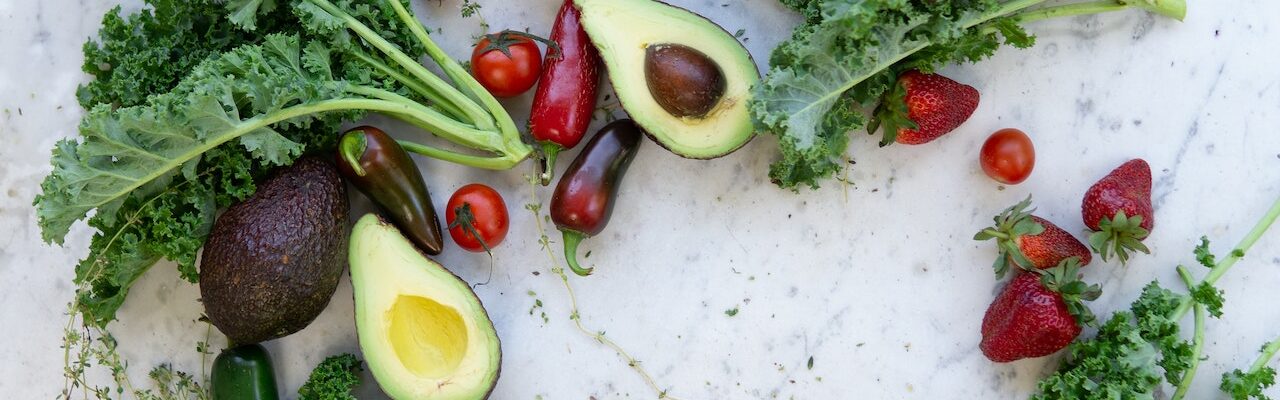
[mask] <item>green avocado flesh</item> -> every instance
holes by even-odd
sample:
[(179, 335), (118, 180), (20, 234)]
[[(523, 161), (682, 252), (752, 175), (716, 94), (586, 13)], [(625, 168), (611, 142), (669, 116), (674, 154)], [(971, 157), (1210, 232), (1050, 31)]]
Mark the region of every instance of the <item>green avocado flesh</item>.
[[(755, 135), (748, 107), (751, 89), (761, 79), (755, 63), (740, 42), (721, 27), (701, 16), (683, 9), (654, 0), (575, 0), (581, 14), (581, 23), (606, 64), (608, 74), (623, 107), (654, 141), (676, 154), (687, 158), (708, 159), (726, 155), (743, 146)], [(672, 53), (678, 59), (654, 60), (655, 55), (672, 57)], [(681, 51), (654, 51), (674, 48)]]
[(487, 398), (499, 376), (501, 353), (499, 339), (488, 315), (478, 298), (466, 283), (438, 264), (427, 258), (393, 226), (374, 215), (365, 215), (355, 226), (351, 236), (349, 259), (355, 302), (355, 313), (360, 346), (368, 365), (383, 392), (398, 400), (439, 399), (471, 400)]

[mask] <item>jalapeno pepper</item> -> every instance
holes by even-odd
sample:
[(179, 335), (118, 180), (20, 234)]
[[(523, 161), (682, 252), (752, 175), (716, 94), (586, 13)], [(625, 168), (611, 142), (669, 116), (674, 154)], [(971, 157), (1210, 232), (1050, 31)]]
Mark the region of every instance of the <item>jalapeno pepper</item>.
[(551, 203), (550, 214), (553, 221), (563, 233), (566, 261), (574, 273), (583, 276), (589, 275), (593, 269), (580, 267), (576, 259), (577, 247), (584, 238), (594, 236), (602, 232), (611, 217), (621, 180), (638, 149), (643, 132), (632, 120), (622, 119), (605, 126), (586, 146), (570, 166), (557, 185)]
[(574, 6), (572, 0), (566, 0), (560, 9), (555, 21), (551, 35), (551, 41), (558, 44), (559, 54), (548, 51), (532, 107), (529, 126), (531, 136), (540, 143), (543, 151), (542, 185), (549, 185), (553, 177), (557, 154), (562, 150), (577, 146), (586, 133), (595, 109), (599, 79), (600, 57), (598, 51), (590, 41), (579, 20), (580, 13)]
[(211, 372), (211, 396), (213, 400), (278, 400), (278, 394), (272, 365), (269, 354), (261, 345), (253, 344), (226, 349), (216, 357)]
[(430, 194), (419, 170), (406, 151), (394, 139), (378, 128), (363, 125), (348, 131), (341, 139), (339, 145), (338, 168), (341, 174), (374, 202), (405, 235), (428, 255), (439, 255), (443, 249), (443, 238), (440, 223), (430, 198)]

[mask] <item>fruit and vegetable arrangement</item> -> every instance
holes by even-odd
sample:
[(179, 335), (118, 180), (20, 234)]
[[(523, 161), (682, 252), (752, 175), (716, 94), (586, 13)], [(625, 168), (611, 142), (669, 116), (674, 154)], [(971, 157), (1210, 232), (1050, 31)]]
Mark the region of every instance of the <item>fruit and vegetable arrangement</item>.
[[(58, 142), (36, 206), (44, 240), (60, 245), (75, 222), (85, 220), (98, 231), (75, 273), (70, 322), (85, 328), (67, 330), (67, 389), (99, 397), (276, 399), (280, 394), (269, 352), (259, 344), (304, 330), (330, 303), (344, 272), (351, 277), (360, 354), (334, 354), (314, 368), (298, 399), (348, 399), (366, 368), (384, 393), (395, 399), (487, 399), (501, 378), (501, 336), (471, 285), (431, 258), (446, 252), (445, 234), (465, 251), (489, 253), (506, 241), (531, 239), (508, 236), (512, 217), (502, 193), (480, 182), (458, 188), (438, 212), (430, 194), (434, 175), (414, 161), (415, 154), (486, 171), (525, 167), (533, 199), (551, 189), (549, 206), (527, 205), (542, 236), (538, 239), (571, 299), (573, 324), (591, 340), (614, 349), (660, 398), (675, 397), (603, 331), (584, 328), (570, 281), (607, 278), (580, 264), (579, 243), (605, 231), (615, 208), (629, 206), (618, 190), (646, 136), (660, 148), (688, 159), (713, 159), (732, 153), (761, 133), (776, 136), (778, 155), (766, 175), (782, 189), (814, 188), (846, 164), (850, 134), (881, 132), (880, 145), (934, 145), (977, 112), (980, 89), (936, 73), (946, 65), (985, 59), (1005, 44), (1025, 49), (1035, 42), (1025, 25), (1050, 18), (1137, 9), (1181, 20), (1186, 10), (1182, 0), (1106, 0), (1047, 4), (1046, 0), (779, 0), (804, 17), (792, 36), (772, 51), (764, 75), (738, 38), (704, 16), (655, 0), (564, 0), (546, 37), (507, 28), (478, 38), (466, 66), (442, 50), (405, 0), (188, 1), (146, 0), (151, 8), (126, 17), (117, 8), (105, 15), (100, 36), (85, 45), (85, 71), (94, 76), (77, 94), (85, 113), (78, 137)], [(1031, 197), (1002, 211), (973, 238), (992, 243), (996, 279), (1009, 279), (980, 320), (980, 352), (995, 364), (1067, 352), (1057, 370), (1041, 379), (1035, 399), (1148, 399), (1166, 381), (1182, 399), (1202, 359), (1206, 315), (1220, 318), (1224, 294), (1213, 286), (1280, 216), (1280, 200), (1225, 257), (1215, 256), (1204, 238), (1193, 257), (1209, 271), (1201, 278), (1179, 265), (1185, 295), (1152, 281), (1128, 309), (1101, 320), (1087, 306), (1106, 288), (1083, 280), (1082, 268), (1100, 269), (1152, 251), (1143, 242), (1155, 228), (1151, 166), (1136, 158), (1117, 167), (1081, 195), (1081, 217), (1090, 231), (1085, 241), (1035, 213)], [(228, 339), (206, 380), (155, 393), (130, 383), (109, 328), (136, 280), (161, 259), (176, 262), (183, 278), (199, 286), (204, 319)], [(1037, 161), (1031, 135), (1010, 127), (993, 133), (974, 154), (986, 175), (1010, 188), (1028, 179)], [(1234, 398), (1258, 397), (1275, 379), (1268, 361), (1280, 348), (1276, 340), (1250, 368), (1223, 374), (1222, 390)], [(530, 118), (522, 131), (498, 99), (521, 95), (535, 87)], [(610, 92), (625, 113), (589, 136), (599, 97)], [(366, 126), (342, 129), (371, 113), (386, 115), (431, 135)], [(93, 386), (84, 378), (93, 364), (110, 367), (116, 387)], [(378, 212), (351, 216), (350, 197), (365, 196)], [(586, 143), (560, 176), (555, 175), (558, 154)], [(543, 228), (544, 219), (561, 231), (559, 244)], [(1195, 315), (1192, 328), (1180, 326), (1187, 312)], [(1063, 204), (1076, 199), (1036, 199)], [(415, 134), (434, 139), (397, 139)]]

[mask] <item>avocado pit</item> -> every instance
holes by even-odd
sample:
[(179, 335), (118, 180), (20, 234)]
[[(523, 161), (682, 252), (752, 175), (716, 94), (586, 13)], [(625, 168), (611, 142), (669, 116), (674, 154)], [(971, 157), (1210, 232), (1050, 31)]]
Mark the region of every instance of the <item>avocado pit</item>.
[(718, 64), (704, 53), (688, 46), (677, 44), (664, 43), (651, 45), (646, 48), (644, 73), (646, 82), (653, 99), (668, 113), (681, 118), (702, 118), (712, 111), (724, 96), (727, 86), (724, 73)]

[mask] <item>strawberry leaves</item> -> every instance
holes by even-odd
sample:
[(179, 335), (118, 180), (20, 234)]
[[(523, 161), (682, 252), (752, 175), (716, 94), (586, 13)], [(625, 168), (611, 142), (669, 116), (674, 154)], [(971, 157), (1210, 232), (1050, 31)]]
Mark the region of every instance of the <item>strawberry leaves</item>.
[(1071, 315), (1075, 317), (1077, 322), (1082, 325), (1093, 325), (1096, 320), (1095, 316), (1083, 302), (1095, 300), (1102, 294), (1100, 286), (1096, 284), (1088, 284), (1080, 279), (1080, 270), (1081, 266), (1079, 257), (1071, 257), (1061, 262), (1058, 266), (1043, 270), (1036, 269), (1031, 270), (1040, 275), (1041, 283), (1048, 289), (1061, 295)]
[(1088, 239), (1089, 244), (1092, 250), (1100, 255), (1105, 262), (1113, 257), (1118, 258), (1121, 264), (1126, 264), (1130, 256), (1130, 252), (1139, 251), (1146, 254), (1150, 254), (1150, 249), (1141, 242), (1150, 234), (1147, 229), (1142, 228), (1143, 219), (1142, 215), (1127, 216), (1124, 210), (1119, 210), (1113, 218), (1103, 217), (1099, 223), (1099, 230), (1091, 234)]
[(1031, 195), (1026, 199), (1008, 208), (993, 218), (994, 225), (980, 231), (974, 236), (974, 240), (982, 241), (996, 239), (999, 255), (993, 264), (993, 270), (998, 278), (1003, 278), (1008, 271), (1010, 263), (1025, 269), (1031, 270), (1035, 269), (1034, 265), (1021, 250), (1018, 244), (1019, 236), (1035, 236), (1044, 232), (1045, 227), (1030, 217), (1034, 209), (1028, 210), (1031, 204)]
[(891, 86), (890, 90), (886, 93), (875, 110), (873, 116), (867, 125), (867, 133), (872, 135), (883, 126), (883, 135), (879, 147), (885, 147), (895, 142), (901, 129), (913, 130), (918, 128), (918, 124), (909, 118), (909, 108), (906, 100), (907, 90), (905, 82), (900, 81)]

